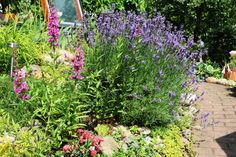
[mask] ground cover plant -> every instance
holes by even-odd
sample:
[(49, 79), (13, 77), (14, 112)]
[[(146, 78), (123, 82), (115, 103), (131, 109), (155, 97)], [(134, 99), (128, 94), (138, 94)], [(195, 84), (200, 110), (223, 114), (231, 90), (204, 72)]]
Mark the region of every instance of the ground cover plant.
[[(13, 79), (2, 73), (0, 77), (0, 115), (2, 119), (0, 123), (0, 132), (6, 140), (0, 143), (0, 155), (12, 156), (108, 156), (102, 146), (107, 136), (112, 136), (115, 142), (125, 144), (129, 150), (119, 146), (114, 155), (121, 156), (164, 156), (171, 157), (175, 155), (179, 157), (186, 155), (193, 156), (191, 149), (191, 136), (186, 137), (183, 143), (184, 131), (189, 130), (191, 126), (192, 114), (189, 106), (185, 107), (181, 105), (181, 101), (187, 97), (189, 93), (195, 91), (196, 78), (195, 74), (196, 62), (201, 53), (194, 44), (192, 37), (186, 38), (182, 31), (177, 30), (158, 13), (154, 16), (129, 12), (112, 11), (108, 13), (103, 13), (98, 16), (86, 16), (83, 31), (73, 28), (64, 30), (59, 28), (59, 19), (56, 8), (50, 8), (50, 14), (47, 28), (43, 27), (40, 31), (36, 29), (31, 32), (26, 21), (21, 26), (14, 29), (17, 39), (24, 41), (32, 41), (30, 45), (25, 45), (25, 49), (19, 49), (19, 69), (15, 69)], [(30, 71), (30, 64), (37, 64), (40, 68), (42, 74), (38, 77), (33, 77)], [(43, 50), (47, 50), (47, 55), (53, 60), (49, 62), (42, 60)], [(122, 130), (113, 128), (118, 125), (124, 125), (128, 130), (121, 134)], [(9, 64), (5, 58), (4, 63), (8, 65), (2, 68), (4, 72), (8, 72)], [(33, 31), (38, 35), (37, 42), (33, 40)], [(61, 47), (65, 48), (63, 55), (58, 54)], [(3, 57), (10, 57), (7, 50)], [(58, 58), (64, 58), (63, 62), (57, 62)], [(138, 139), (133, 139), (129, 136), (137, 135)], [(125, 136), (131, 141), (124, 143)], [(8, 24), (3, 29), (10, 28), (12, 24)], [(10, 41), (14, 39), (10, 33)], [(49, 37), (44, 37), (46, 32)], [(22, 45), (18, 40), (13, 40)], [(25, 58), (23, 54), (28, 54)], [(22, 36), (28, 39), (21, 38)]]
[(197, 63), (197, 71), (196, 73), (197, 75), (200, 80), (204, 80), (208, 77), (210, 77), (221, 78), (222, 76), (222, 69), (219, 65), (219, 64), (213, 62), (209, 59), (204, 62), (201, 62)]

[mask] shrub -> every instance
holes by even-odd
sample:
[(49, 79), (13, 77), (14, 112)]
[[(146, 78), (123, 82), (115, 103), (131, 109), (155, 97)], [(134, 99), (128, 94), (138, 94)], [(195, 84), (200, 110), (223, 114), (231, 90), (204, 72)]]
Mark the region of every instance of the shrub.
[[(87, 53), (86, 62), (87, 72), (84, 74), (87, 75), (84, 90), (91, 95), (89, 104), (91, 113), (102, 119), (115, 118), (121, 118), (124, 123), (131, 124), (137, 124), (149, 126), (169, 123), (173, 118), (173, 114), (179, 105), (180, 95), (188, 91), (187, 87), (196, 81), (194, 77), (195, 59), (199, 55), (199, 51), (193, 51), (193, 42), (192, 38), (186, 39), (181, 31), (172, 31), (172, 27), (168, 22), (166, 23), (165, 18), (158, 14), (153, 18), (149, 18), (144, 15), (137, 15), (130, 12), (127, 15), (122, 12), (115, 12), (111, 14), (106, 12), (95, 19), (97, 29), (88, 32), (88, 41), (90, 45), (84, 48)], [(88, 26), (87, 30), (92, 30)]]
[(126, 1), (120, 0), (105, 0), (101, 1), (91, 0), (83, 0), (82, 4), (85, 11), (100, 14), (102, 12), (109, 10), (115, 7), (115, 8), (119, 10), (123, 10), (144, 11), (147, 7), (147, 5), (146, 0), (130, 0)]
[(213, 77), (220, 78), (222, 75), (220, 66), (216, 63), (213, 62), (209, 59), (204, 62), (206, 63), (200, 63), (200, 61), (197, 65), (197, 71), (196, 73), (200, 80), (201, 79), (205, 79), (207, 77)]

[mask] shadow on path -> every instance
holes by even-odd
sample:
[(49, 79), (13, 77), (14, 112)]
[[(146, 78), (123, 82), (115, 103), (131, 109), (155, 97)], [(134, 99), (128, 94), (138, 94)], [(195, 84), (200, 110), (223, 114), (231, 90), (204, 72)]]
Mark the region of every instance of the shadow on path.
[(236, 132), (233, 132), (233, 133), (226, 135), (217, 139), (216, 140), (216, 141), (220, 146), (225, 153), (226, 155), (227, 153), (227, 157), (236, 157)]
[(227, 88), (228, 91), (232, 93), (229, 93), (230, 96), (235, 97), (236, 97), (236, 87), (232, 87), (234, 88)]

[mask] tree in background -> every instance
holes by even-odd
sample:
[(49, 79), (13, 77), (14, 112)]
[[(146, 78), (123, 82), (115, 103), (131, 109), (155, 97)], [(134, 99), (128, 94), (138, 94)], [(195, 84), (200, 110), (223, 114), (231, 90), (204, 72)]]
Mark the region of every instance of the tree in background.
[(207, 47), (209, 51), (209, 56), (214, 60), (221, 63), (227, 58), (229, 51), (236, 48), (236, 17), (236, 4), (234, 0), (203, 0), (205, 1), (197, 0), (154, 0), (152, 1), (147, 1), (148, 4), (146, 10), (151, 13), (154, 13), (153, 7), (159, 11), (172, 23), (179, 28), (183, 27), (184, 30), (187, 36), (190, 35), (194, 35), (195, 42), (199, 41), (199, 37), (201, 36)]

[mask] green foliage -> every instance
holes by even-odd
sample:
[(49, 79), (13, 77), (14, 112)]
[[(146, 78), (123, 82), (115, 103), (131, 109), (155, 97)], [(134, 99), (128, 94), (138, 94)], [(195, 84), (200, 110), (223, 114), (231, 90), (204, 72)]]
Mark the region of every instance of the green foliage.
[(20, 47), (17, 51), (17, 56), (20, 67), (31, 64), (40, 64), (42, 63), (41, 59), (41, 55), (49, 51), (49, 47), (47, 43), (47, 33), (44, 26), (45, 26), (44, 23), (37, 22), (30, 19), (27, 20), (19, 26), (19, 25), (17, 18), (14, 22), (0, 27), (0, 72), (9, 72), (10, 66), (10, 59), (12, 55), (12, 49), (8, 48), (8, 43), (13, 42), (14, 42), (18, 43)]
[[(0, 104), (2, 109), (9, 113), (10, 118), (14, 119), (14, 121), (23, 126), (28, 125), (32, 126), (35, 120), (39, 122), (41, 128), (46, 134), (50, 144), (55, 147), (59, 148), (62, 142), (67, 140), (67, 131), (74, 130), (78, 127), (84, 126), (82, 120), (87, 116), (85, 116), (87, 112), (83, 111), (86, 104), (83, 98), (87, 96), (81, 92), (76, 91), (80, 91), (79, 82), (73, 81), (68, 79), (68, 73), (63, 75), (52, 77), (46, 80), (42, 79), (38, 80), (31, 78), (27, 78), (27, 83), (29, 84), (31, 99), (26, 101), (22, 101), (16, 97), (13, 91), (12, 83), (9, 77), (3, 76), (0, 79)], [(52, 69), (55, 71), (57, 69)]]
[(165, 128), (159, 128), (154, 131), (153, 134), (154, 137), (159, 135), (163, 140), (163, 146), (160, 151), (163, 153), (163, 156), (172, 157), (180, 157), (184, 156), (184, 149), (180, 132), (179, 128), (175, 126), (173, 126), (167, 129)]
[(65, 136), (68, 130), (74, 130), (78, 127), (84, 126), (81, 120), (85, 118), (86, 112), (82, 111), (85, 105), (83, 102), (83, 97), (84, 97), (83, 93), (77, 93), (79, 90), (77, 83), (64, 78), (58, 78), (49, 80), (49, 82), (43, 81), (32, 82), (31, 87), (33, 91), (32, 97), (29, 101), (30, 104), (35, 104), (35, 110), (32, 118), (39, 119), (45, 126), (45, 131), (49, 133), (52, 141), (52, 144), (59, 148), (60, 145), (66, 138)]
[(206, 77), (210, 77), (221, 78), (222, 75), (220, 66), (216, 63), (210, 61), (212, 60), (208, 59), (205, 63), (201, 63), (199, 62), (197, 66), (197, 74), (200, 79), (205, 79)]
[(0, 126), (0, 132), (1, 136), (0, 138), (1, 142), (0, 147), (0, 155), (4, 157), (13, 156), (13, 157), (22, 156), (33, 156), (35, 155), (42, 156), (44, 152), (46, 152), (50, 147), (47, 142), (47, 138), (45, 138), (45, 134), (36, 128), (36, 127), (31, 129), (31, 131), (28, 127), (22, 128), (19, 124), (14, 122), (2, 109), (0, 112), (0, 119), (1, 117)]
[(234, 0), (207, 0), (203, 1), (197, 0), (178, 0), (174, 1), (170, 0), (155, 0), (151, 1), (147, 1), (148, 5), (147, 12), (154, 12), (153, 8), (157, 8), (167, 19), (169, 21), (179, 28), (183, 27), (183, 29), (187, 35), (193, 34), (196, 42), (199, 40), (200, 35), (209, 51), (209, 55), (212, 59), (222, 63), (227, 57), (226, 53), (235, 48), (236, 34), (236, 30), (234, 25), (235, 21), (236, 9), (236, 4)]
[(103, 137), (109, 134), (109, 126), (108, 126), (104, 124), (98, 124), (94, 129), (97, 133), (99, 136), (103, 136)]
[[(156, 50), (152, 45), (148, 46), (141, 46), (141, 42), (135, 49), (130, 49), (130, 45), (129, 41), (122, 37), (116, 39), (116, 45), (102, 43), (100, 38), (96, 39), (97, 41), (95, 48), (84, 47), (87, 53), (86, 58), (86, 63), (87, 71), (85, 79), (86, 83), (84, 89), (86, 93), (89, 93), (90, 97), (90, 102), (88, 102), (91, 113), (96, 119), (105, 120), (111, 118), (121, 118), (124, 123), (131, 124), (136, 124), (149, 126), (159, 124), (165, 124), (172, 121), (172, 112), (179, 104), (179, 98), (181, 94), (185, 89), (181, 89), (181, 85), (186, 78), (183, 74), (183, 69), (170, 69), (169, 66), (175, 64), (179, 67), (177, 59), (174, 55), (169, 55), (167, 61), (165, 54), (161, 55), (159, 60), (157, 63), (153, 58), (153, 54), (155, 54)], [(172, 101), (173, 105), (169, 105), (170, 101), (168, 95), (171, 90), (177, 94), (174, 96)], [(159, 76), (159, 80), (163, 82), (161, 83), (155, 80), (157, 74), (159, 73), (160, 69), (166, 74)], [(161, 87), (161, 90), (157, 92), (157, 87)], [(165, 49), (166, 53), (168, 52), (168, 48)], [(147, 115), (145, 116), (139, 116), (141, 115)]]
[(236, 67), (236, 56), (234, 56), (230, 58), (229, 67), (232, 69)]
[(145, 0), (125, 0), (127, 1), (121, 0), (83, 0), (83, 4), (82, 2), (83, 8), (84, 10), (90, 12), (94, 13), (98, 13), (98, 14), (102, 12), (107, 11), (111, 9), (112, 9), (112, 5), (114, 5), (116, 9), (121, 10), (122, 10), (145, 11), (147, 4)]
[(99, 13), (110, 8), (112, 3), (116, 4), (116, 8), (119, 10), (130, 10), (138, 12), (139, 11), (145, 12), (152, 15), (156, 13), (156, 11), (161, 12), (162, 15), (175, 26), (179, 29), (182, 28), (187, 36), (194, 35), (195, 41), (197, 43), (201, 35), (201, 37), (209, 51), (209, 56), (214, 60), (222, 64), (225, 59), (228, 59), (228, 54), (226, 53), (236, 48), (236, 28), (234, 24), (236, 21), (235, 17), (236, 15), (236, 4), (234, 0), (207, 0), (203, 1), (197, 0), (141, 0), (133, 0), (126, 1), (120, 0), (116, 1), (110, 0), (101, 0), (97, 1), (95, 0), (89, 1), (85, 0), (87, 1), (83, 1), (84, 11), (90, 11), (94, 13)]
[[(191, 140), (187, 140), (183, 143), (183, 136), (181, 132), (184, 131), (177, 125), (170, 125), (166, 127), (158, 127), (154, 128), (151, 132), (151, 134), (145, 134), (142, 132), (139, 133), (137, 132), (127, 137), (123, 137), (118, 133), (113, 132), (113, 136), (117, 141), (121, 147), (120, 151), (115, 153), (113, 156), (116, 157), (130, 157), (135, 156), (146, 157), (182, 157), (186, 156), (193, 157), (194, 155), (191, 150), (192, 150), (192, 144)], [(125, 146), (123, 145), (127, 145), (126, 149), (122, 149)], [(188, 127), (190, 127), (189, 124)]]

